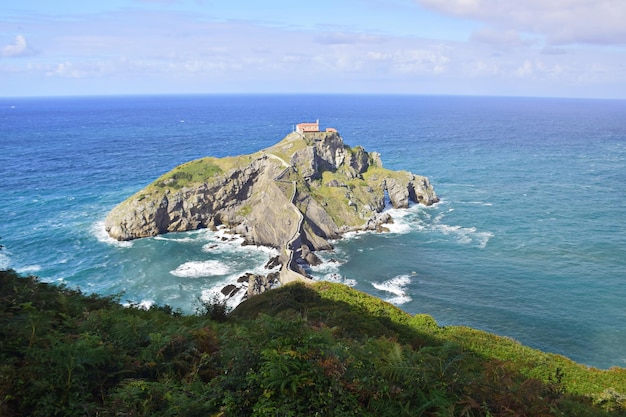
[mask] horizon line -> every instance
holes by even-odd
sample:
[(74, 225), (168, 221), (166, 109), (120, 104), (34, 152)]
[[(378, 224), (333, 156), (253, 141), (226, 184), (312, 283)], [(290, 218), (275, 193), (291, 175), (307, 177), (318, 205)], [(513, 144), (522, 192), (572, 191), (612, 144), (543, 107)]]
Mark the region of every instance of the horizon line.
[(521, 99), (554, 99), (577, 100), (616, 101), (625, 101), (626, 98), (569, 96), (554, 96), (491, 94), (462, 94), (440, 93), (391, 93), (369, 92), (345, 92), (341, 93), (323, 92), (300, 92), (296, 93), (280, 92), (254, 92), (250, 93), (234, 92), (209, 92), (197, 93), (174, 92), (170, 93), (132, 93), (88, 94), (46, 95), (28, 95), (0, 96), (0, 100), (27, 99), (66, 99), (113, 98), (172, 97), (217, 97), (238, 96), (242, 97), (247, 96), (251, 97), (272, 96), (277, 97), (300, 96), (342, 96), (346, 97), (353, 96), (408, 97), (436, 97), (479, 98), (498, 98)]

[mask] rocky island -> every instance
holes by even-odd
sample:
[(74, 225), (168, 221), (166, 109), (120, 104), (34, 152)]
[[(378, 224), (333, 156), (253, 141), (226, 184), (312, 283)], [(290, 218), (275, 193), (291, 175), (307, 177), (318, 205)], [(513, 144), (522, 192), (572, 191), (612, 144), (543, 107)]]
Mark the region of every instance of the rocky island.
[(282, 283), (307, 279), (306, 266), (319, 262), (314, 251), (333, 249), (328, 240), (338, 239), (348, 231), (370, 230), (385, 231), (385, 224), (393, 220), (384, 212), (386, 196), (394, 208), (407, 208), (411, 202), (430, 205), (438, 201), (438, 197), (426, 177), (415, 175), (406, 171), (394, 171), (383, 168), (379, 153), (369, 152), (359, 146), (353, 148), (346, 146), (337, 130), (319, 131), (319, 124), (298, 124), (298, 129), (273, 146), (249, 155), (220, 158), (207, 157), (180, 165), (114, 208), (106, 218), (105, 227), (110, 236), (118, 240), (128, 240), (168, 233), (223, 226), (243, 237), (245, 244), (271, 246), (281, 251), (278, 260), (281, 266), (280, 279)]

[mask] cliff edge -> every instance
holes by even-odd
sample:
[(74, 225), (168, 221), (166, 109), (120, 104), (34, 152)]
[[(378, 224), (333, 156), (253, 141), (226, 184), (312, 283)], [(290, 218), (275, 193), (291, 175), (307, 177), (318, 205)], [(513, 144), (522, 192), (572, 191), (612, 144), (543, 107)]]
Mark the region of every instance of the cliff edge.
[(166, 233), (224, 226), (244, 237), (246, 244), (270, 246), (281, 250), (280, 261), (282, 265), (281, 281), (285, 282), (306, 276), (302, 265), (318, 262), (313, 252), (333, 248), (328, 240), (337, 239), (345, 232), (360, 230), (384, 230), (384, 224), (392, 220), (383, 212), (386, 192), (394, 208), (407, 208), (411, 201), (429, 206), (439, 200), (426, 177), (418, 176), (406, 171), (393, 171), (383, 168), (379, 153), (369, 153), (359, 146), (352, 148), (345, 145), (338, 132), (321, 132), (291, 133), (276, 145), (253, 154), (235, 157), (217, 158), (206, 157), (180, 165), (114, 208), (105, 219), (105, 227), (110, 236), (118, 240), (129, 240)]

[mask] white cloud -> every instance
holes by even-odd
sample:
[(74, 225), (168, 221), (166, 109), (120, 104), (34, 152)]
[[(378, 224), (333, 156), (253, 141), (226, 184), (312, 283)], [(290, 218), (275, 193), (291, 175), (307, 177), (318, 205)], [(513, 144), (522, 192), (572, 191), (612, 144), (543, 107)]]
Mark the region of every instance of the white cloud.
[(565, 55), (569, 53), (566, 49), (551, 47), (546, 47), (541, 50), (541, 54), (548, 55)]
[(55, 68), (51, 70), (46, 72), (46, 76), (57, 76), (75, 78), (80, 78), (84, 73), (83, 71), (77, 70), (75, 66), (70, 62), (65, 62), (57, 64)]
[(472, 33), (470, 37), (470, 41), (484, 43), (504, 47), (509, 47), (526, 46), (531, 44), (531, 41), (522, 39), (522, 38), (519, 32), (514, 30), (497, 30), (489, 28), (484, 28)]
[(34, 51), (30, 48), (26, 39), (23, 35), (17, 35), (12, 43), (6, 45), (2, 48), (0, 52), (0, 56), (5, 57), (20, 57), (32, 55), (34, 54)]
[(544, 35), (550, 44), (626, 44), (626, 1), (622, 0), (519, 0), (513, 1), (491, 0), (414, 0), (418, 3), (427, 8), (455, 16), (482, 22), (493, 28)]
[[(250, 93), (350, 92), (447, 94), (515, 94), (626, 97), (626, 54), (623, 48), (595, 48), (591, 46), (545, 46), (520, 26), (497, 24), (495, 18), (483, 21), (491, 25), (474, 33), (469, 42), (437, 40), (333, 27), (326, 30), (299, 30), (286, 25), (269, 27), (254, 22), (215, 20), (207, 16), (187, 13), (130, 9), (124, 11), (60, 18), (36, 19), (28, 22), (30, 36), (37, 36), (37, 46), (46, 53), (23, 59), (0, 59), (0, 78), (22, 81), (4, 83), (14, 89), (4, 94), (25, 94), (20, 90), (44, 88), (61, 95), (74, 91), (84, 92), (86, 85), (92, 93), (185, 92), (243, 92)], [(480, 6), (493, 0), (465, 0), (446, 3), (460, 5), (456, 13), (481, 14)], [(0, 46), (1, 54), (23, 54), (30, 49), (26, 39), (16, 38), (9, 48)]]
[(440, 74), (446, 71), (450, 58), (436, 48), (399, 50), (394, 53), (392, 59), (392, 70), (402, 73), (431, 74)]
[(381, 43), (385, 42), (384, 38), (361, 33), (334, 32), (336, 33), (325, 34), (317, 38), (317, 42), (321, 44), (328, 45), (339, 45), (362, 44), (372, 44)]
[(532, 76), (534, 72), (534, 67), (533, 63), (529, 60), (525, 60), (523, 63), (515, 72), (516, 75), (523, 78), (526, 77)]

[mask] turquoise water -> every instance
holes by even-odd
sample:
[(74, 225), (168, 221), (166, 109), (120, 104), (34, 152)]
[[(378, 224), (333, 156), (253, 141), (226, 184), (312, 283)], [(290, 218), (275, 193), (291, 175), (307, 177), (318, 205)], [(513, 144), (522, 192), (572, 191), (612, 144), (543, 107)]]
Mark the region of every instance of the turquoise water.
[(411, 313), (429, 313), (442, 325), (467, 325), (511, 337), (523, 343), (597, 367), (626, 366), (626, 169), (626, 101), (555, 99), (399, 96), (193, 96), (31, 99), (0, 99), (0, 242), (6, 247), (0, 254), (0, 265), (102, 294), (123, 293), (123, 302), (168, 304), (189, 312), (195, 311), (200, 297), (207, 297), (247, 271), (262, 272), (271, 250), (240, 246), (238, 241), (222, 242), (219, 232), (199, 231), (121, 243), (108, 240), (101, 225), (109, 209), (175, 165), (207, 155), (222, 156), (254, 152), (281, 140), (297, 122), (319, 119), (323, 127), (336, 127), (347, 144), (380, 152), (386, 167), (428, 175), (442, 200), (438, 205), (393, 212), (395, 223), (391, 234), (358, 234), (336, 243), (335, 252), (321, 254), (328, 262), (312, 271), (317, 278), (339, 281), (390, 301)]

